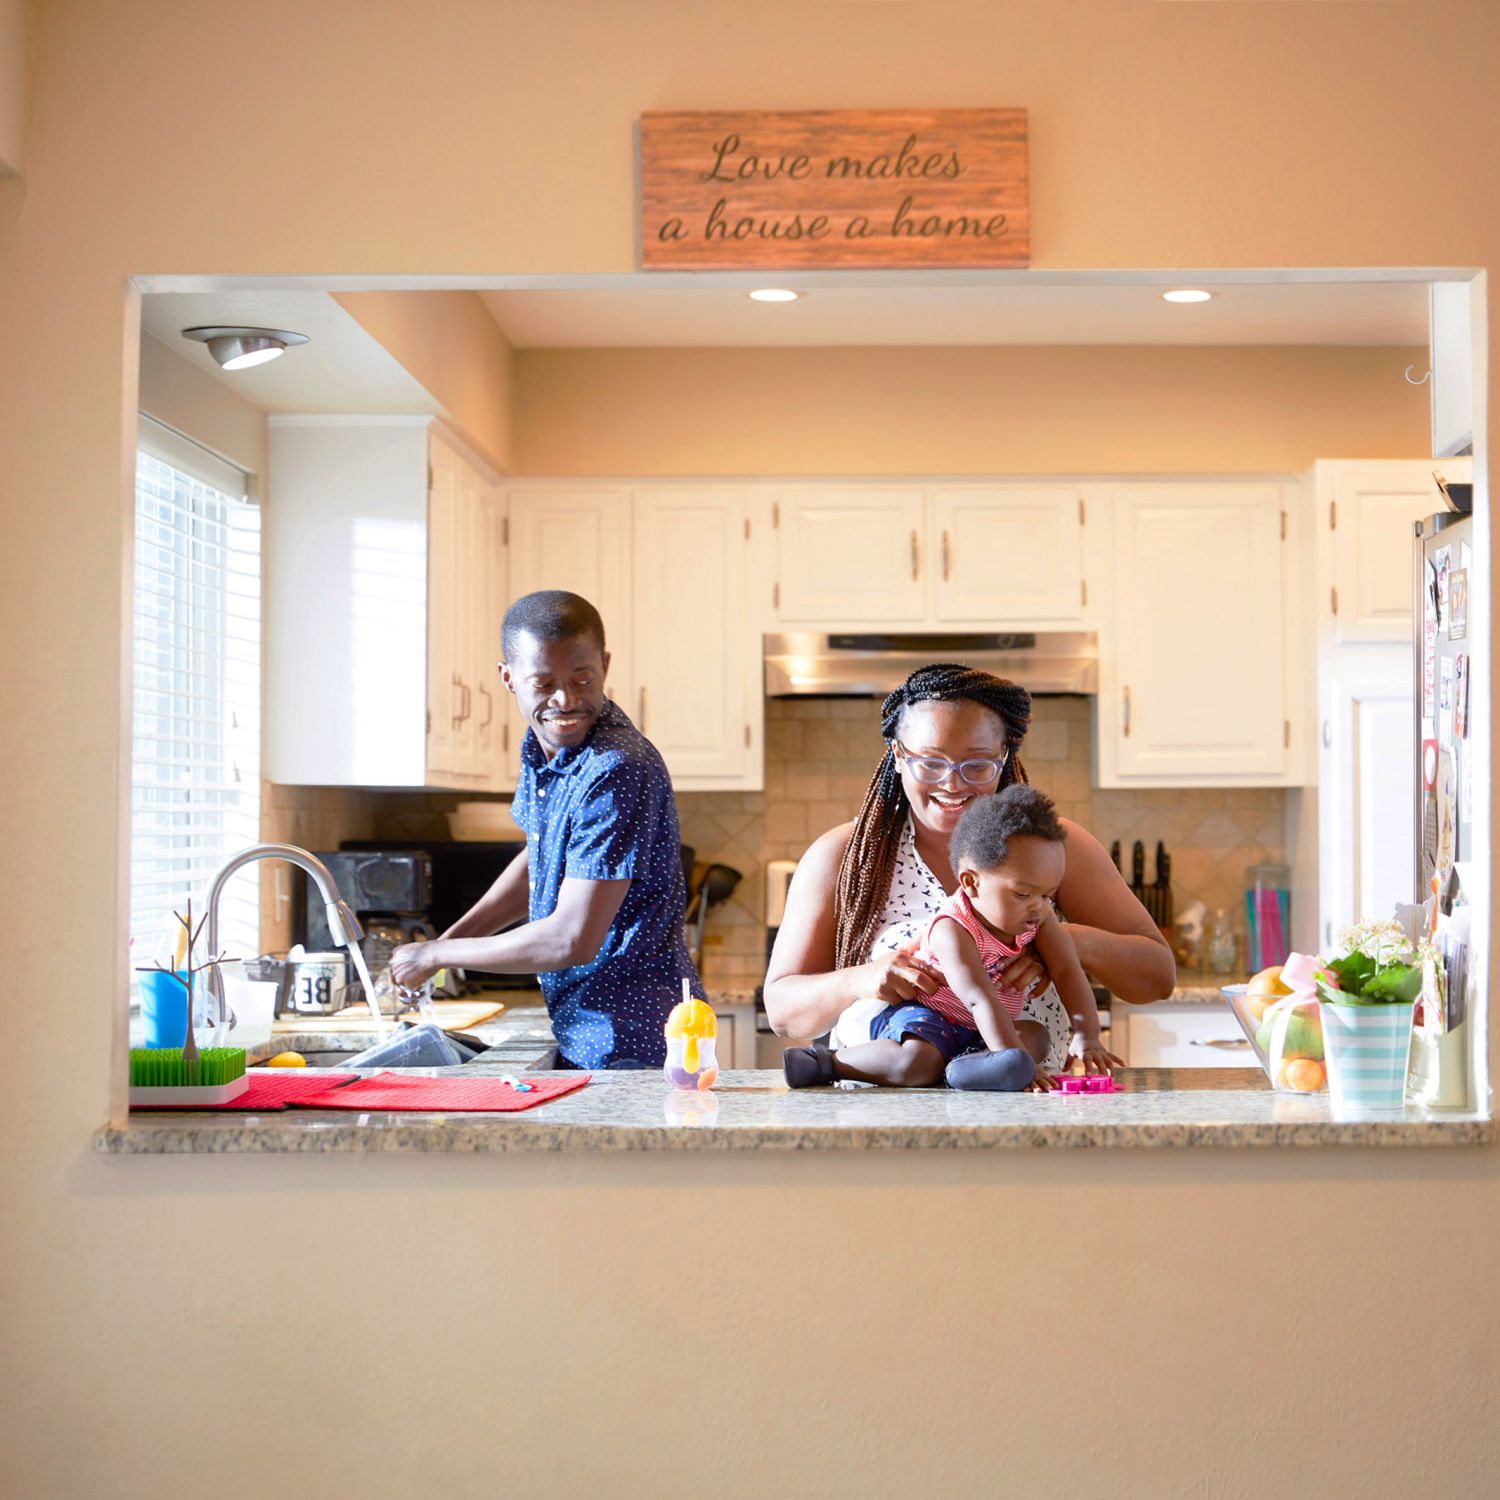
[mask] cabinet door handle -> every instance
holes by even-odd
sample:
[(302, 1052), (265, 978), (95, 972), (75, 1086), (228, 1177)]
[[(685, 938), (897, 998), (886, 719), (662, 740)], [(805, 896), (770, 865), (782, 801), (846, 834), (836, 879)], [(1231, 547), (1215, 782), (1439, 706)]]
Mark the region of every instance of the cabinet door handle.
[(1325, 720), (1322, 729), (1322, 742), (1325, 748), (1330, 748), (1332, 744), (1332, 738), (1331, 725), (1330, 721)]
[(942, 578), (945, 583), (949, 580), (950, 564), (949, 532), (945, 529), (942, 533), (941, 539), (942, 549)]
[(452, 721), (455, 726), (462, 724), (467, 716), (465, 707), (467, 691), (461, 677), (456, 672), (452, 674), (452, 684), (459, 691), (456, 695), (455, 710)]
[(1123, 688), (1123, 734), (1125, 738), (1129, 738), (1131, 731), (1131, 692), (1128, 685)]
[(493, 698), (490, 692), (481, 683), (479, 690), (487, 704), (487, 715), (478, 728), (483, 729), (488, 728), (494, 719)]
[(1251, 1044), (1245, 1039), (1191, 1039), (1189, 1045), (1197, 1047), (1204, 1047), (1225, 1050), (1249, 1050)]
[(912, 529), (910, 533), (911, 579), (916, 582), (919, 575), (919, 550), (918, 533), (916, 529)]
[(647, 704), (647, 691), (644, 684), (639, 689), (639, 697), (638, 728), (643, 735), (645, 733)]

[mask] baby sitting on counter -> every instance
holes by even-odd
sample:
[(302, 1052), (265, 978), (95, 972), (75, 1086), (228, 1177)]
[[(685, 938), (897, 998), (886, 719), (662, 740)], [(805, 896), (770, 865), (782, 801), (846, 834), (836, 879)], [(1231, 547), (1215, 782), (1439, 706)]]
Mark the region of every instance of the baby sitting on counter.
[(1050, 798), (1024, 782), (971, 802), (959, 819), (949, 847), (959, 886), (928, 923), (918, 957), (941, 971), (946, 983), (923, 1000), (890, 1005), (870, 1023), (871, 1040), (834, 1051), (820, 1044), (790, 1048), (782, 1056), (787, 1084), (795, 1089), (847, 1079), (894, 1087), (931, 1087), (944, 1080), (953, 1088), (1007, 1091), (1052, 1089), (1055, 1081), (1043, 1065), (1052, 1041), (1046, 1025), (1021, 1015), (1027, 995), (1000, 985), (999, 975), (1024, 947), (1034, 942), (1068, 1013), (1074, 1033), (1073, 1046), (1088, 1073), (1104, 1073), (1120, 1061), (1104, 1048), (1094, 995), (1053, 904), (1064, 872), (1063, 829)]

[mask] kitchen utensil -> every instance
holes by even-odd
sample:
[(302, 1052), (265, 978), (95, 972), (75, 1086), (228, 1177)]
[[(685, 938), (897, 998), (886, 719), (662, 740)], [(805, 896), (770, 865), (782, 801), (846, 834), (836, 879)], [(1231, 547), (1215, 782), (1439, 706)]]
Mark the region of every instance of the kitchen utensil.
[(665, 1027), (667, 1053), (664, 1068), (666, 1080), (671, 1087), (686, 1089), (710, 1089), (718, 1077), (716, 1050), (716, 1015), (708, 1003), (692, 996), (690, 981), (685, 977), (682, 982), (682, 1000), (672, 1009)]
[[(220, 1048), (196, 1049), (190, 1058), (185, 1048), (130, 1049), (128, 1103), (132, 1109), (171, 1105), (203, 1108), (217, 1106), (244, 1093), (248, 1085), (245, 1069), (245, 1054), (242, 1048)], [(191, 1026), (186, 1034), (191, 1041)]]
[(720, 904), (732, 894), (742, 878), (741, 873), (731, 867), (716, 863), (708, 866), (698, 891), (690, 953), (695, 966), (701, 970), (704, 931), (708, 914), (711, 908)]
[(251, 980), (243, 977), (243, 965), (236, 963), (224, 966), (222, 976), (225, 996), (235, 1021), (229, 1033), (235, 1046), (250, 1048), (270, 1039), (279, 984), (276, 980)]
[(470, 1061), (470, 1052), (456, 1046), (438, 1026), (429, 1023), (399, 1030), (396, 1035), (383, 1039), (364, 1051), (348, 1059), (344, 1066), (348, 1068), (419, 1068), (460, 1066)]
[(181, 1048), (187, 1027), (189, 977), (185, 971), (143, 970), (139, 977), (140, 1004), (144, 1045), (148, 1048)]
[(314, 1109), (450, 1112), (513, 1112), (527, 1109), (588, 1085), (590, 1073), (528, 1074), (525, 1080), (531, 1087), (525, 1093), (501, 1078), (472, 1076), (439, 1078), (383, 1073), (295, 1101), (298, 1107)]

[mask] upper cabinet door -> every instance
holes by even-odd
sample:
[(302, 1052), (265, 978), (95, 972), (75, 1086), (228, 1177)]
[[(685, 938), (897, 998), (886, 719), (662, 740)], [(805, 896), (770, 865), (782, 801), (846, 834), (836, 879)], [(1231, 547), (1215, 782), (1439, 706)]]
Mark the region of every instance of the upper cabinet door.
[[(510, 521), (510, 582), (507, 603), (537, 590), (559, 589), (577, 593), (596, 606), (602, 618), (613, 663), (608, 682), (610, 696), (629, 708), (634, 687), (630, 674), (632, 628), (629, 577), (629, 492), (621, 487), (582, 488), (538, 486), (511, 489), (507, 495)], [(511, 727), (508, 773), (514, 775), (519, 765), (520, 744), (527, 728), (511, 702), (504, 709)]]
[(1080, 492), (1071, 488), (992, 486), (954, 488), (943, 486), (933, 491), (931, 542), (934, 572), (934, 615), (939, 622), (1010, 624), (1075, 623), (1083, 619), (1083, 502)]
[(427, 772), (454, 774), (465, 772), (473, 754), (461, 748), (461, 731), (465, 719), (459, 641), (462, 613), (460, 567), (463, 518), (457, 456), (444, 444), (433, 439), (428, 448), (427, 563)]
[(1413, 523), (1444, 508), (1431, 473), (1437, 467), (1449, 481), (1468, 482), (1472, 467), (1471, 459), (1446, 459), (1441, 464), (1418, 461), (1338, 462), (1319, 466), (1325, 475), (1321, 524), (1332, 538), (1333, 582), (1321, 607), (1332, 615), (1334, 638), (1339, 642), (1405, 642), (1411, 640), (1413, 612)]
[(1116, 493), (1116, 654), (1100, 706), (1100, 732), (1112, 735), (1118, 779), (1207, 784), (1224, 777), (1284, 775), (1288, 731), (1283, 664), (1283, 552), (1280, 486), (1272, 484), (1171, 486), (1121, 486)]
[(924, 496), (921, 488), (827, 487), (782, 490), (776, 498), (777, 558), (777, 616), (784, 623), (832, 625), (923, 621), (926, 609)]
[(510, 790), (515, 782), (507, 773), (505, 736), (516, 737), (507, 703), (508, 695), (499, 680), (497, 664), (501, 654), (500, 629), (507, 603), (508, 577), (505, 494), (493, 485), (480, 481), (477, 499), (475, 590), (474, 600), (475, 630), (471, 651), (475, 681), (475, 768), (489, 790)]
[(676, 786), (743, 787), (751, 756), (751, 693), (759, 717), (760, 636), (747, 627), (748, 505), (743, 493), (719, 487), (640, 489), (633, 493), (634, 647), (635, 701), (626, 705), (641, 730), (661, 752)]

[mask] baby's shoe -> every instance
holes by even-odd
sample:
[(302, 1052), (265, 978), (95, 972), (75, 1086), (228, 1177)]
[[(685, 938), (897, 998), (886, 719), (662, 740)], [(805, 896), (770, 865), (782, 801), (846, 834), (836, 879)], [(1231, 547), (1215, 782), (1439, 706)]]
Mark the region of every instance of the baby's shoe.
[(834, 1084), (833, 1052), (823, 1044), (814, 1043), (809, 1045), (789, 1048), (784, 1051), (782, 1060), (784, 1075), (790, 1089)]

